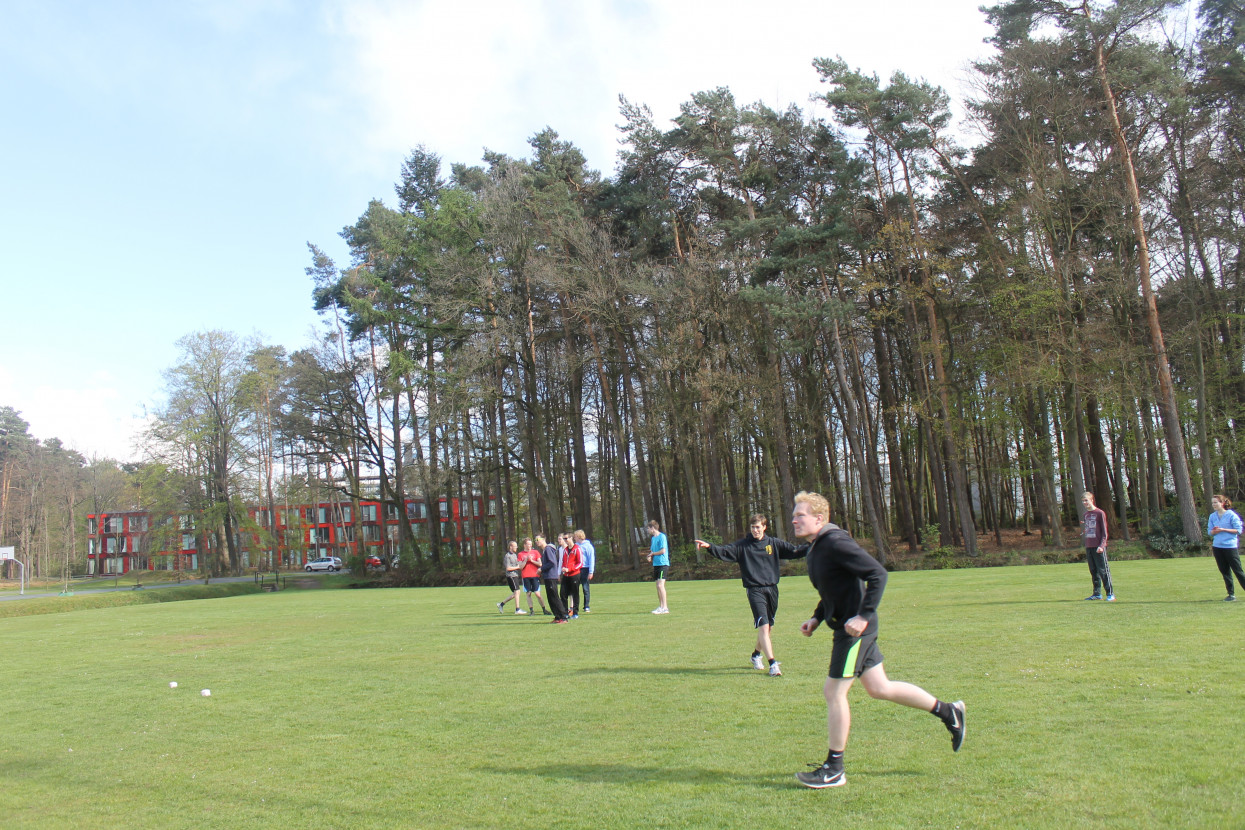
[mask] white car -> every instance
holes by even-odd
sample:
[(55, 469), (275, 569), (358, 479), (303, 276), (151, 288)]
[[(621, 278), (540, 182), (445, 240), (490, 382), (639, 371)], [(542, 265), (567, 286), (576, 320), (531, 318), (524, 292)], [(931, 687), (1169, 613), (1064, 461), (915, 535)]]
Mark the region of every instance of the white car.
[(331, 571), (339, 571), (342, 566), (342, 560), (337, 557), (320, 557), (308, 561), (305, 567), (305, 571), (310, 572), (318, 570)]

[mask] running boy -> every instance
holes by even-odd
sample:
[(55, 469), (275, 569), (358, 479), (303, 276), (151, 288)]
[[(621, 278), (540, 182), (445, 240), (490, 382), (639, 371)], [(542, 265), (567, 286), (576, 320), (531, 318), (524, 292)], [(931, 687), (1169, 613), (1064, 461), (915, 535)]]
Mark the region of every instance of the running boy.
[(843, 757), (851, 725), (847, 694), (857, 675), (870, 696), (930, 712), (941, 720), (951, 735), (953, 752), (960, 750), (965, 734), (965, 707), (962, 701), (947, 703), (937, 699), (923, 689), (912, 684), (889, 680), (883, 666), (883, 657), (877, 645), (878, 618), (877, 611), (887, 579), (887, 571), (843, 530), (828, 521), (830, 504), (819, 494), (803, 492), (796, 495), (793, 522), (795, 535), (812, 543), (807, 554), (808, 574), (821, 599), (811, 617), (801, 625), (801, 632), (809, 637), (824, 620), (833, 632), (833, 645), (828, 675), (823, 691), (826, 702), (829, 751), (826, 761), (811, 772), (796, 773), (798, 783), (811, 788), (836, 787), (846, 783)]

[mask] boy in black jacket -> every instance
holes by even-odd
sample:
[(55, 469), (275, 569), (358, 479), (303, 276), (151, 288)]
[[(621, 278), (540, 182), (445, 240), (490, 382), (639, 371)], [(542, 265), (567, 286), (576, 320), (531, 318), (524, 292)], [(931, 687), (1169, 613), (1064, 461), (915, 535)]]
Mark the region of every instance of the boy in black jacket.
[(877, 611), (887, 579), (887, 571), (840, 528), (829, 522), (829, 504), (820, 494), (802, 492), (796, 495), (793, 522), (796, 537), (812, 541), (807, 554), (808, 574), (821, 599), (811, 618), (801, 625), (801, 632), (809, 637), (824, 620), (833, 631), (833, 645), (829, 673), (823, 689), (828, 711), (829, 754), (826, 761), (812, 772), (796, 773), (798, 782), (813, 789), (844, 785), (843, 755), (851, 724), (847, 693), (857, 675), (870, 696), (928, 711), (941, 719), (951, 734), (953, 751), (958, 751), (965, 735), (964, 702), (948, 703), (938, 700), (917, 685), (889, 680), (883, 667), (883, 657), (877, 646)]
[(754, 514), (750, 520), (750, 535), (730, 545), (714, 545), (696, 538), (697, 547), (708, 549), (712, 555), (723, 561), (738, 563), (757, 634), (756, 646), (751, 657), (751, 666), (763, 671), (762, 655), (768, 661), (769, 676), (781, 676), (781, 666), (774, 656), (771, 635), (778, 605), (778, 584), (781, 574), (780, 559), (802, 558), (807, 550), (807, 545), (799, 548), (784, 540), (767, 535), (767, 518), (761, 514)]

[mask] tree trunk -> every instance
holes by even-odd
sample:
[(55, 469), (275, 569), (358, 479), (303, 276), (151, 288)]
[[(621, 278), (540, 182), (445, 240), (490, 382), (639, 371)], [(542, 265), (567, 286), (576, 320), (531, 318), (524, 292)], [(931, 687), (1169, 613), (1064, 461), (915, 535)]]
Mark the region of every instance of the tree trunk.
[(1158, 403), (1168, 451), (1168, 457), (1185, 535), (1191, 542), (1202, 539), (1201, 526), (1193, 493), (1171, 372), (1151, 282), (1150, 259), (1142, 205), (1131, 150), (1124, 134), (1114, 93), (1107, 76), (1105, 46), (1102, 40), (1096, 40), (1094, 50), (1098, 79), (1101, 86), (1112, 132), (1122, 165), (1138, 255), (1138, 277), (1143, 299), (1145, 317), (1158, 381)]

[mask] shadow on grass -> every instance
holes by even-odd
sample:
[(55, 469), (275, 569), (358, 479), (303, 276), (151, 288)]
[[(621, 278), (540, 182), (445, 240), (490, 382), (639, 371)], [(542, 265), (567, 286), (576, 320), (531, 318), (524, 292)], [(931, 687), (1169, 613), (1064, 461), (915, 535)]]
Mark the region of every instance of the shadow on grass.
[(644, 674), (677, 675), (712, 675), (721, 674), (736, 675), (759, 674), (756, 670), (729, 666), (703, 667), (643, 666), (632, 667), (604, 667), (579, 669), (573, 673), (579, 675), (585, 675)]
[(1072, 604), (1112, 606), (1160, 606), (1181, 605), (1226, 604), (1222, 598), (1214, 599), (1190, 599), (1186, 598), (1133, 600), (1127, 599), (1118, 599), (1114, 602), (1098, 601), (1088, 601), (1082, 597), (1073, 598), (1038, 600), (1029, 599), (1019, 600), (996, 600), (976, 601), (968, 600), (961, 604), (967, 605), (986, 606), (1008, 606), (1013, 607), (1027, 605), (1050, 604)]
[[(671, 769), (665, 766), (647, 766), (623, 763), (609, 764), (578, 764), (530, 766), (512, 770), (497, 770), (491, 767), (486, 771), (524, 777), (535, 775), (546, 779), (584, 784), (644, 784), (670, 781)], [(762, 790), (788, 791), (805, 789), (794, 780), (794, 773), (805, 770), (750, 772), (679, 766), (678, 779), (680, 783), (711, 785), (729, 784), (746, 786)], [(864, 777), (901, 777), (916, 778), (923, 775), (913, 770), (892, 769), (858, 774)]]
[[(532, 766), (502, 772), (522, 777), (535, 775), (549, 780), (591, 784), (644, 784), (669, 781), (671, 770), (664, 766), (646, 766), (623, 763), (607, 764), (577, 764)], [(679, 783), (704, 784), (730, 783), (771, 790), (789, 790), (798, 786), (791, 777), (775, 772), (758, 773), (738, 772), (680, 766), (678, 772)]]

